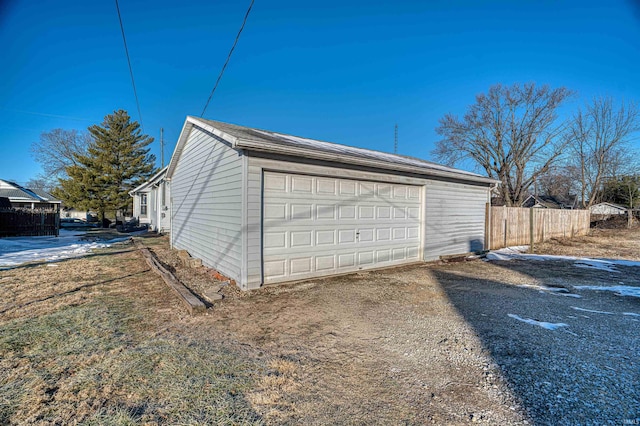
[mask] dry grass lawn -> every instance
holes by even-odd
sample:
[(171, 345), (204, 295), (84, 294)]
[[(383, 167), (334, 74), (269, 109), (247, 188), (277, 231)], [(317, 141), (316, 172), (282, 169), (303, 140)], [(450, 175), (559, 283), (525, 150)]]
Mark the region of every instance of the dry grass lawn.
[[(403, 268), (272, 287), (246, 293), (229, 286), (223, 289), (225, 297), (204, 315), (190, 318), (165, 284), (148, 267), (133, 245), (122, 245), (79, 259), (0, 270), (0, 424), (426, 424), (461, 424), (480, 421), (489, 424), (525, 424), (530, 420), (480, 338), (456, 309), (441, 282), (452, 281), (450, 286), (469, 285), (469, 277), (517, 284), (531, 277), (483, 262)], [(536, 246), (536, 252), (601, 257), (639, 258), (640, 230), (606, 230), (572, 241), (554, 241)], [(141, 238), (196, 293), (213, 283), (205, 269), (181, 270), (164, 237)]]

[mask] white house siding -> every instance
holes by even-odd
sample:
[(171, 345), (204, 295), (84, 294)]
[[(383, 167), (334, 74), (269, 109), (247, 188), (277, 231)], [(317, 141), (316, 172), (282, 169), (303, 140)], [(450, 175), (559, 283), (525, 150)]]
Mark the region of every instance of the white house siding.
[(621, 215), (626, 213), (626, 208), (614, 206), (609, 204), (601, 203), (602, 204), (597, 204), (590, 207), (591, 214), (598, 215)]
[(485, 211), (488, 198), (488, 188), (464, 184), (434, 181), (429, 181), (426, 186), (426, 193), (424, 261), (437, 260), (441, 255), (460, 254), (484, 249), (485, 221)]
[(171, 240), (174, 248), (187, 250), (191, 256), (201, 259), (204, 265), (215, 269), (238, 282), (241, 278), (242, 248), (242, 156), (213, 135), (193, 127), (182, 152), (170, 182), (171, 190)]

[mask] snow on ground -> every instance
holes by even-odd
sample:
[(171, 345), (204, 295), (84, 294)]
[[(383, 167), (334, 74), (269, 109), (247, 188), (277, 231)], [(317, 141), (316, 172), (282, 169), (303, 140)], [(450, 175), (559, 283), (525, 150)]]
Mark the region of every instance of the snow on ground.
[(588, 309), (572, 306), (571, 307), (572, 309), (584, 312), (596, 313), (600, 314), (613, 315), (615, 314), (612, 312), (601, 311)]
[(548, 330), (553, 330), (557, 329), (561, 327), (567, 327), (569, 324), (561, 323), (552, 323), (534, 320), (534, 319), (523, 318), (517, 315), (513, 314), (508, 314), (509, 317), (525, 323), (538, 326)]
[(543, 261), (573, 261), (576, 267), (595, 269), (611, 272), (618, 273), (616, 266), (621, 266), (640, 267), (640, 261), (634, 261), (618, 259), (605, 259), (583, 258), (570, 256), (550, 255), (542, 255), (523, 253), (530, 248), (527, 246), (515, 246), (489, 252), (486, 256), (486, 261), (499, 260), (520, 260)]
[(8, 269), (26, 263), (39, 261), (44, 262), (52, 262), (74, 257), (79, 257), (88, 253), (93, 249), (110, 247), (114, 243), (127, 240), (129, 237), (118, 238), (101, 242), (84, 240), (85, 233), (81, 231), (72, 231), (62, 229), (58, 237), (53, 236), (33, 237), (13, 237), (0, 239), (0, 269)]
[(618, 286), (574, 286), (575, 289), (580, 290), (585, 290), (608, 291), (613, 291), (618, 295), (623, 296), (640, 297), (640, 287), (637, 287), (620, 285)]

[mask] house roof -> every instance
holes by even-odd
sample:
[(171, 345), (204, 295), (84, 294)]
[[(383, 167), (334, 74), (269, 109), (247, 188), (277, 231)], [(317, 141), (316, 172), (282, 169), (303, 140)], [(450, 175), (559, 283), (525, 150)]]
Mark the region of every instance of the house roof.
[(523, 207), (532, 207), (538, 205), (544, 208), (561, 209), (565, 205), (551, 196), (543, 196), (545, 195), (538, 196), (531, 194), (525, 199), (521, 205)]
[(160, 182), (165, 176), (167, 172), (169, 166), (165, 166), (148, 180), (144, 182), (135, 188), (130, 191), (129, 190), (129, 194), (133, 196), (134, 194), (143, 190)]
[(168, 167), (167, 174), (168, 179), (172, 176), (179, 158), (193, 126), (197, 127), (215, 135), (230, 144), (233, 149), (264, 152), (329, 161), (346, 164), (354, 164), (394, 171), (400, 171), (422, 175), (437, 176), (484, 184), (495, 184), (496, 180), (473, 173), (453, 168), (416, 158), (311, 139), (270, 131), (257, 129), (226, 123), (188, 116)]
[(49, 202), (54, 203), (60, 202), (61, 203), (62, 202), (46, 191), (45, 191), (41, 189), (32, 189), (31, 191), (41, 198)]
[(12, 202), (25, 202), (48, 203), (62, 203), (56, 199), (52, 195), (40, 190), (32, 190), (25, 188), (18, 184), (7, 180), (0, 179), (0, 197), (6, 197)]

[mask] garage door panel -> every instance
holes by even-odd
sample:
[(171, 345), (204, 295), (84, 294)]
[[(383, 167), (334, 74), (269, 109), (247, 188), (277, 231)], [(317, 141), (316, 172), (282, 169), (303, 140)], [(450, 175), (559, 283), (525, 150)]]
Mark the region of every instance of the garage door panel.
[(279, 203), (277, 204), (271, 203), (265, 204), (264, 209), (264, 219), (266, 220), (275, 219), (284, 220), (286, 219), (287, 205), (286, 203)]
[(352, 205), (342, 205), (344, 206), (339, 206), (339, 218), (340, 220), (349, 219), (355, 219), (356, 217), (355, 213), (356, 211), (356, 207)]
[(375, 207), (373, 206), (359, 206), (359, 211), (358, 218), (361, 219), (373, 219), (375, 215)]
[(291, 182), (291, 192), (294, 193), (311, 194), (313, 186), (313, 178), (304, 176), (290, 176)]
[(329, 179), (317, 178), (316, 189), (317, 194), (324, 195), (336, 195), (336, 184), (337, 182), (333, 179)]
[(264, 232), (264, 247), (267, 249), (279, 249), (286, 248), (287, 232)]
[(293, 258), (289, 260), (289, 267), (290, 275), (293, 276), (303, 274), (309, 274), (312, 270), (312, 263), (313, 259), (309, 256), (304, 256), (306, 257)]
[(374, 262), (374, 252), (373, 250), (371, 251), (367, 251), (359, 252), (358, 255), (358, 264), (363, 266), (372, 265)]
[(273, 280), (286, 278), (287, 274), (286, 273), (286, 263), (287, 263), (286, 259), (278, 259), (276, 260), (272, 260), (264, 261), (264, 273), (265, 277), (269, 277)]
[(290, 233), (290, 248), (312, 247), (312, 231), (294, 231)]
[(367, 229), (360, 228), (357, 232), (359, 233), (358, 240), (362, 243), (373, 242), (374, 240), (374, 230), (373, 228)]
[(347, 268), (354, 267), (356, 264), (356, 254), (354, 253), (348, 253), (344, 254), (338, 255), (338, 267), (341, 268)]
[(333, 221), (336, 217), (336, 205), (316, 204), (316, 220), (329, 220)]
[(327, 255), (323, 256), (317, 256), (315, 259), (315, 271), (330, 271), (335, 270), (336, 259), (334, 255)]
[(420, 244), (421, 191), (419, 187), (405, 185), (271, 172), (264, 172), (263, 217), (263, 271), (265, 283), (299, 279), (404, 263), (419, 260)]

